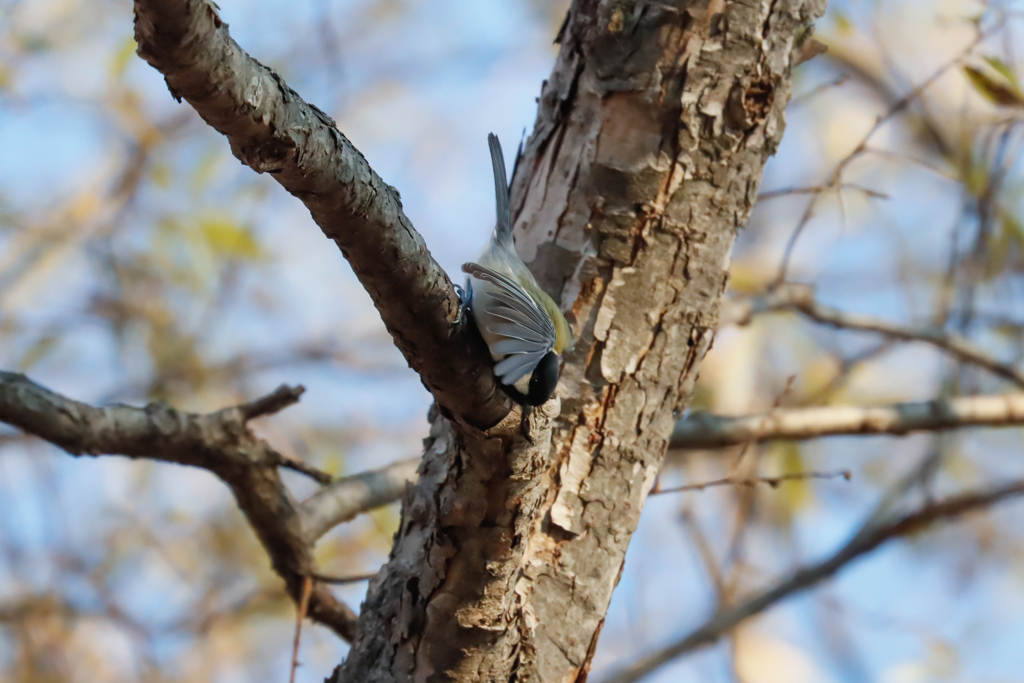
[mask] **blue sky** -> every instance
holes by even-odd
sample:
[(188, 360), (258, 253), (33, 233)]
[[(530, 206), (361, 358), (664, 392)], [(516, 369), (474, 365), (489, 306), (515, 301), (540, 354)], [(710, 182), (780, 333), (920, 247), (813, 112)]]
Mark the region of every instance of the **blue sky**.
[[(530, 3), (515, 0), (394, 3), (221, 0), (221, 13), (236, 40), (260, 60), (278, 70), (301, 95), (330, 113), (383, 179), (400, 189), (405, 210), (449, 274), (478, 252), (490, 232), (493, 212), (486, 133), (496, 132), (510, 151), (533, 123), (540, 86), (553, 64), (555, 22)], [(306, 400), (280, 417), (285, 430), (298, 423), (370, 425), (376, 436), (356, 443), (344, 456), (347, 471), (380, 465), (416, 451), (426, 428), (427, 393), (390, 344), (365, 293), (302, 206), (265, 176), (254, 182), (217, 135), (193, 119), (178, 145), (159, 149), (158, 162), (178, 179), (208, 168), (202, 182), (147, 183), (129, 214), (138, 227), (187, 209), (238, 212), (272, 256), (242, 275), (241, 295), (217, 311), (202, 348), (213, 357), (228, 357), (242, 349), (273, 350), (304, 339), (348, 342), (390, 369), (334, 366), (276, 368), (248, 378), (252, 396), (284, 382), (305, 384)], [(954, 548), (973, 548), (974, 536), (952, 527), (908, 542), (892, 543), (846, 570), (824, 590), (799, 595), (757, 621), (752, 632), (790, 643), (810, 662), (819, 681), (911, 683), (928, 680), (929, 643), (956, 642), (960, 660), (945, 680), (1019, 681), (1024, 622), (1020, 559), (981, 559), (969, 581)], [(43, 35), (57, 47), (38, 55), (15, 47), (10, 29), (0, 25), (0, 59), (17, 67), (13, 90), (0, 90), (0, 196), (7, 206), (38, 217), (101, 181), (126, 153), (137, 120), (112, 117), (97, 104), (121, 80), (141, 97), (139, 108), (150, 121), (165, 121), (188, 108), (171, 100), (159, 74), (133, 56), (117, 79), (110, 76), (114, 56), (131, 36), (131, 4), (121, 0), (50, 1), (6, 4), (19, 33)], [(825, 203), (794, 254), (794, 278), (816, 282), (821, 301), (849, 310), (910, 322), (926, 319), (932, 303), (928, 269), (944, 259), (961, 198), (951, 183), (931, 173), (872, 161), (853, 168), (851, 179), (894, 196), (884, 204), (853, 196)], [(183, 510), (200, 522), (231, 506), (225, 489), (205, 474), (163, 466), (145, 501), (138, 500), (139, 464), (117, 459), (73, 460), (53, 450), (0, 449), (0, 534), (39, 566), (28, 585), (0, 559), (0, 600), (52, 581), (52, 554), (59, 543), (87, 544), (126, 511)], [(651, 498), (630, 551), (597, 655), (595, 672), (669, 642), (701, 622), (715, 608), (707, 577), (678, 519), (688, 501), (718, 550), (725, 549), (731, 493), (722, 491)], [(834, 439), (810, 445), (802, 453), (817, 469), (852, 468), (855, 483), (820, 482), (792, 525), (757, 529), (748, 586), (760, 585), (799, 562), (822, 557), (841, 544), (878, 496), (878, 483), (891, 481), (932, 444), (929, 436), (910, 439)], [(790, 110), (787, 135), (763, 182), (764, 190), (814, 184), (833, 161), (832, 150), (877, 113), (852, 85)], [(141, 400), (127, 388), (152, 369), (143, 358), (120, 352), (107, 328), (84, 321), (33, 372), (33, 377), (81, 400)], [(86, 308), (98, 276), (88, 254), (72, 251), (44, 279), (5, 300), (29, 332), (68, 322)], [(188, 604), (188, 590), (158, 558), (124, 568), (119, 585), (140, 619), (158, 621)], [(883, 359), (872, 380), (878, 400), (929, 399), (940, 386), (938, 354), (911, 346)], [(753, 270), (772, 267), (806, 200), (798, 196), (764, 203), (740, 237), (736, 258)], [(834, 339), (787, 321), (764, 325), (765, 376), (805, 372), (803, 350)], [(1020, 432), (964, 436), (958, 449), (1009, 476), (1020, 473)], [(652, 675), (658, 683), (736, 681), (721, 644)], [(842, 606), (856, 665), (832, 660), (821, 628), (830, 601)], [(320, 681), (345, 648), (313, 628), (301, 681)], [(796, 90), (803, 93), (835, 77), (828, 66), (812, 63), (798, 74)], [(9, 367), (21, 355), (25, 338), (0, 340), (0, 367)], [(116, 236), (116, 249), (143, 248), (150, 233), (141, 229)], [(1021, 510), (1010, 504), (995, 515), (1002, 528), (1020, 526)], [(272, 675), (284, 680), (289, 653), (266, 654)], [(39, 470), (52, 471), (62, 508), (53, 507)], [(156, 648), (170, 661), (180, 652), (175, 634), (169, 632)], [(927, 2), (888, 3), (881, 10), (927, 13)], [(850, 2), (830, 8), (862, 19), (871, 4)], [(223, 393), (194, 397), (196, 410), (223, 406)], [(902, 133), (897, 125), (879, 134), (879, 144), (899, 145)], [(996, 300), (1008, 314), (1024, 314), (1019, 296)], [(0, 230), (0, 257), (15, 246), (17, 232)], [(842, 337), (844, 349), (869, 346), (864, 337)], [(948, 46), (939, 45), (920, 61), (937, 63)], [(69, 595), (88, 604), (89, 589), (68, 587)], [(224, 670), (218, 680), (244, 680), (244, 671)], [(359, 604), (360, 586), (343, 591), (351, 605)], [(725, 354), (736, 333), (717, 344), (711, 354)], [(272, 638), (288, 641), (286, 619)], [(927, 275), (905, 287), (905, 272)], [(772, 400), (764, 387), (757, 400)]]

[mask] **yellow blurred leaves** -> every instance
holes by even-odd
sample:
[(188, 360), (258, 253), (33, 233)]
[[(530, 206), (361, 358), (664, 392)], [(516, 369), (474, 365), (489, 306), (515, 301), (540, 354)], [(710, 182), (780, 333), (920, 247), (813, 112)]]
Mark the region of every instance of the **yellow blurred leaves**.
[(206, 244), (214, 255), (220, 257), (253, 261), (263, 258), (262, 250), (249, 228), (238, 224), (225, 216), (220, 215), (199, 219), (199, 228), (205, 240)]
[(761, 293), (771, 281), (776, 272), (775, 264), (767, 264), (761, 260), (737, 260), (731, 262), (729, 276), (729, 290), (734, 293), (741, 294), (754, 294)]
[(119, 77), (123, 74), (130, 62), (134, 58), (137, 44), (133, 36), (129, 36), (115, 52), (112, 58), (110, 67), (112, 76)]
[[(813, 502), (812, 482), (808, 479), (795, 479), (782, 483), (772, 491), (771, 497), (784, 524), (788, 525), (791, 520)], [(773, 442), (768, 448), (768, 452), (764, 459), (764, 474), (768, 476), (778, 476), (805, 472), (814, 468), (804, 459), (800, 446), (797, 442)]]
[(1019, 87), (1016, 75), (1011, 67), (997, 57), (991, 56), (983, 57), (984, 61), (1005, 79), (1014, 85), (1014, 87)]
[(80, 193), (74, 197), (68, 206), (68, 217), (75, 222), (84, 222), (89, 220), (96, 216), (103, 207), (103, 200), (95, 189), (91, 189)]
[(55, 347), (58, 337), (52, 334), (47, 334), (37, 339), (24, 354), (18, 363), (17, 368), (19, 372), (27, 372), (38, 362), (43, 358)]
[(902, 662), (892, 667), (883, 673), (881, 679), (882, 683), (930, 683), (934, 681), (947, 680), (954, 676), (959, 668), (959, 658), (956, 648), (946, 641), (930, 640), (925, 656), (920, 660)]
[(189, 181), (190, 189), (194, 192), (198, 192), (208, 186), (213, 179), (222, 158), (219, 150), (209, 150), (201, 157), (192, 172)]
[(995, 229), (988, 237), (988, 251), (987, 258), (984, 263), (983, 274), (985, 279), (990, 280), (1004, 273), (1008, 266), (1019, 265), (1024, 261), (1024, 226), (1013, 213), (1000, 209)]
[(159, 126), (154, 124), (151, 116), (142, 110), (140, 94), (133, 90), (122, 87), (112, 94), (109, 105), (110, 109), (119, 119), (122, 130), (128, 133), (134, 138), (137, 145), (144, 150), (149, 150), (164, 142), (166, 136)]
[(149, 169), (149, 179), (158, 187), (162, 189), (168, 189), (171, 185), (173, 181), (173, 172), (170, 166), (165, 163), (153, 163)]
[(848, 15), (841, 10), (834, 10), (830, 12), (835, 25), (838, 35), (845, 37), (855, 32), (855, 27)]
[(809, 654), (803, 650), (782, 640), (760, 633), (756, 627), (747, 626), (737, 630), (733, 638), (735, 672), (740, 683), (816, 683), (822, 679), (820, 672)]
[(227, 262), (234, 261), (258, 262), (264, 258), (264, 253), (250, 227), (239, 223), (230, 215), (217, 211), (209, 211), (192, 218), (165, 217), (160, 222), (153, 239), (152, 256), (173, 283), (186, 286), (195, 292), (212, 289)]

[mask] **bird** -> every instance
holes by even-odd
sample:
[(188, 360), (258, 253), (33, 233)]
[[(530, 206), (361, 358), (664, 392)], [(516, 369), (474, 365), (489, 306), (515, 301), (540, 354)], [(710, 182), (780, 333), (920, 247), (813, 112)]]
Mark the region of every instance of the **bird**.
[(494, 179), (497, 219), (489, 242), (475, 261), (463, 264), (462, 269), (467, 275), (468, 309), (495, 362), (494, 371), (503, 390), (516, 402), (525, 406), (540, 406), (547, 402), (555, 391), (559, 375), (559, 356), (572, 350), (574, 346), (573, 332), (557, 304), (541, 288), (516, 251), (513, 238), (508, 185), (502, 149), (498, 137), (491, 132), (488, 137)]

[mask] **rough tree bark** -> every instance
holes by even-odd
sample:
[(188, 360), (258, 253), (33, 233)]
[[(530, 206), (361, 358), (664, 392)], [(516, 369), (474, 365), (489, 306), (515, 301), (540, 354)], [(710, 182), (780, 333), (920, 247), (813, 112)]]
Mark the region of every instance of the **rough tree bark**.
[(559, 397), (535, 414), (532, 444), (520, 437), (515, 413), (485, 433), (454, 426), (435, 410), (418, 484), (407, 492), (391, 559), (370, 586), (351, 653), (333, 678), (351, 683), (394, 681), (584, 681), (631, 535), (666, 448), (675, 417), (684, 406), (715, 328), (718, 303), (726, 283), (732, 240), (754, 205), (764, 164), (780, 142), (793, 62), (806, 27), (824, 11), (825, 0), (673, 1), (576, 0), (559, 35), (560, 53), (550, 80), (544, 85), (536, 127), (517, 163), (513, 183), (518, 249), (542, 282), (570, 311), (579, 342), (564, 365)]
[(510, 401), (497, 387), (485, 346), (463, 326), (453, 324), (458, 315), (458, 299), (446, 273), (431, 257), (424, 242), (403, 211), (398, 191), (383, 181), (325, 113), (306, 102), (273, 71), (250, 57), (231, 37), (212, 0), (135, 0), (135, 34), (139, 55), (162, 73), (174, 98), (187, 101), (208, 124), (226, 136), (237, 159), (259, 173), (267, 173), (304, 204), (327, 237), (334, 241), (371, 297), (397, 347), (447, 414), (472, 426), (491, 426), (509, 411)]

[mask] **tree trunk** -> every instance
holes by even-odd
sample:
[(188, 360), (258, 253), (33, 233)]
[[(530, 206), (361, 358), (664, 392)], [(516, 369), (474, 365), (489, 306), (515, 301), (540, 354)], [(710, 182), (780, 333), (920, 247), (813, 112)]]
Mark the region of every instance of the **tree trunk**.
[(561, 48), (551, 79), (544, 85), (535, 130), (517, 161), (513, 184), (518, 249), (545, 287), (566, 305), (579, 341), (563, 367), (559, 397), (533, 414), (533, 443), (520, 436), (518, 412), (485, 432), (453, 425), (435, 409), (419, 482), (407, 492), (390, 561), (371, 584), (350, 655), (334, 679), (353, 683), (395, 681), (509, 681), (542, 683), (585, 680), (627, 546), (666, 449), (676, 414), (684, 407), (715, 328), (718, 303), (727, 282), (730, 247), (755, 202), (764, 164), (780, 143), (798, 38), (824, 9), (825, 0), (673, 1), (576, 0), (558, 37)]

